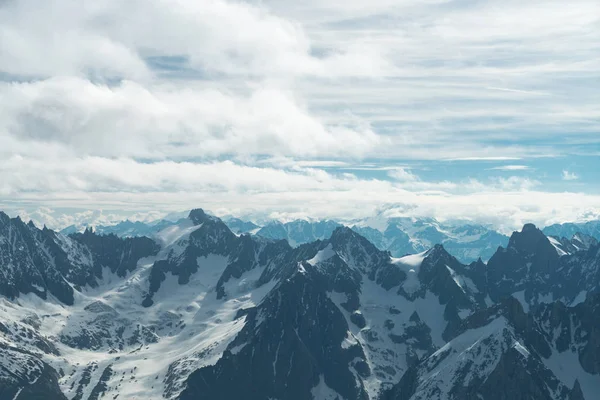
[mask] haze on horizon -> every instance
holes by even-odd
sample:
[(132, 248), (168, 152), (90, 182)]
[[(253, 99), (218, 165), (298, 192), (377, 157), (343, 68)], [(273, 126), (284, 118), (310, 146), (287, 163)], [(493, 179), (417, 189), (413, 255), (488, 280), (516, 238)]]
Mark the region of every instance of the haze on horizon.
[(529, 221), (539, 225), (600, 218), (600, 6), (597, 1), (447, 1), (379, 0), (259, 1), (192, 0), (79, 1), (54, 0), (43, 2), (23, 0), (0, 3), (0, 210), (60, 226), (99, 215), (106, 219), (157, 219), (170, 212), (201, 207), (220, 215), (228, 214), (258, 218), (365, 218), (390, 207), (412, 216), (444, 219), (463, 218), (512, 230)]

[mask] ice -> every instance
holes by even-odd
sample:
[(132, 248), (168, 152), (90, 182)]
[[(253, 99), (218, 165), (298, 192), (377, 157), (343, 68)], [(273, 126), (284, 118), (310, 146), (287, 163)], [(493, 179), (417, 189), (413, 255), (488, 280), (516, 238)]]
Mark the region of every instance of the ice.
[(391, 262), (405, 272), (407, 277), (405, 281), (401, 284), (403, 288), (408, 294), (412, 294), (420, 289), (421, 285), (418, 276), (419, 269), (423, 261), (427, 254), (427, 252), (423, 252), (418, 254), (410, 255), (400, 258), (392, 258)]
[(161, 244), (163, 248), (168, 248), (166, 247), (172, 246), (179, 240), (187, 236), (191, 233), (200, 228), (203, 224), (196, 225), (189, 219), (183, 219), (180, 223), (168, 227), (158, 232), (155, 237)]
[[(245, 324), (246, 318), (234, 318), (239, 310), (256, 306), (273, 287), (275, 281), (256, 287), (263, 268), (256, 268), (228, 281), (224, 286), (227, 296), (223, 301), (216, 298), (215, 285), (228, 263), (228, 257), (212, 254), (197, 259), (199, 267), (198, 272), (192, 275), (188, 284), (180, 285), (177, 278), (169, 273), (154, 297), (154, 305), (149, 308), (142, 307), (141, 302), (148, 289), (148, 277), (155, 258), (143, 259), (127, 278), (117, 277), (105, 268), (97, 288), (85, 287), (82, 292), (75, 292), (75, 304), (67, 307), (50, 296), (46, 301), (32, 294), (22, 295), (14, 302), (0, 298), (0, 321), (20, 325), (23, 315), (36, 315), (40, 321), (39, 335), (53, 337), (61, 356), (45, 354), (41, 358), (56, 369), (67, 372), (58, 382), (68, 399), (74, 397), (85, 367), (96, 366), (90, 376), (90, 383), (83, 388), (83, 398), (87, 398), (106, 367), (112, 363), (113, 375), (106, 384), (111, 393), (118, 393), (120, 398), (135, 399), (163, 399), (167, 371), (172, 368), (174, 389), (169, 398), (173, 398), (180, 392), (189, 373), (203, 366), (215, 363)], [(123, 321), (126, 327), (125, 334), (138, 326), (156, 326), (159, 340), (155, 343), (127, 345), (121, 350), (104, 344), (97, 350), (87, 350), (70, 347), (55, 339), (65, 334), (74, 335), (85, 329), (100, 329), (90, 321), (102, 314), (88, 312), (84, 307), (95, 302), (101, 302), (114, 309), (117, 314), (107, 320), (109, 330), (118, 328), (117, 321)], [(198, 226), (189, 227), (165, 237), (174, 247), (178, 241)], [(20, 342), (19, 347), (39, 353), (33, 344), (29, 348)], [(170, 321), (177, 325), (170, 328), (163, 325)], [(111, 336), (117, 338), (117, 332), (112, 330)], [(122, 376), (126, 383), (119, 385)]]
[(319, 263), (327, 260), (332, 257), (336, 254), (334, 250), (333, 249), (331, 244), (328, 244), (325, 248), (317, 252), (317, 254), (311, 259), (307, 261), (310, 265), (314, 266)]
[(316, 400), (335, 400), (342, 399), (342, 396), (337, 393), (337, 392), (326, 385), (323, 374), (321, 374), (319, 378), (319, 382), (311, 391), (312, 396)]
[(552, 236), (548, 236), (548, 239), (553, 246), (557, 252), (559, 256), (562, 256), (568, 254), (568, 253), (563, 250), (562, 247), (563, 247), (562, 243), (561, 243), (553, 237)]
[(522, 290), (512, 294), (512, 296), (520, 302), (525, 312), (528, 313), (529, 311), (529, 303), (526, 302), (524, 295), (525, 291), (523, 290)]
[(530, 353), (520, 342), (516, 341), (515, 342), (512, 348), (514, 348), (525, 357), (529, 357)]
[(573, 307), (579, 304), (584, 302), (586, 299), (587, 293), (588, 292), (584, 290), (580, 292), (571, 303), (570, 306)]
[(580, 365), (578, 352), (574, 352), (570, 349), (560, 354), (557, 349), (553, 349), (553, 353), (548, 359), (544, 360), (544, 364), (556, 375), (556, 377), (569, 387), (573, 387), (575, 380), (578, 380), (585, 399), (596, 399), (598, 394), (599, 379), (598, 375), (592, 375), (585, 371)]

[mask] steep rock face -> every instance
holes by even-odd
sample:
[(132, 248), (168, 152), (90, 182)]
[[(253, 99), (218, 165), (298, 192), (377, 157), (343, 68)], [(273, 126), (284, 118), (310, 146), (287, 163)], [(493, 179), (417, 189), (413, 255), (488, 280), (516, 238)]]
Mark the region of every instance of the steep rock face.
[(0, 280), (0, 293), (10, 298), (15, 298), (21, 293), (34, 293), (45, 299), (50, 293), (66, 304), (73, 304), (73, 289), (64, 278), (59, 270), (51, 251), (47, 246), (47, 238), (44, 232), (40, 232), (33, 224), (26, 224), (18, 217), (12, 219), (0, 211), (0, 272), (3, 276)]
[[(162, 259), (154, 263), (151, 270), (149, 291), (144, 301), (144, 306), (153, 305), (152, 296), (157, 292), (168, 273), (178, 277), (179, 284), (185, 284), (189, 282), (190, 276), (198, 271), (200, 267), (201, 259), (213, 254), (228, 257), (235, 249), (238, 243), (238, 239), (221, 220), (210, 216), (200, 209), (191, 210), (188, 218), (192, 224), (189, 235), (178, 240), (178, 246), (170, 249), (166, 259)], [(215, 271), (216, 275), (222, 271)]]
[[(155, 262), (150, 273), (149, 291), (144, 300), (143, 305), (147, 307), (153, 305), (152, 296), (159, 290), (168, 273), (178, 277), (178, 283), (182, 285), (189, 283), (191, 275), (199, 271), (210, 273), (218, 278), (217, 287), (218, 299), (227, 295), (224, 286), (230, 278), (239, 278), (242, 274), (259, 266), (268, 266), (273, 263), (284, 259), (291, 248), (285, 241), (270, 241), (252, 237), (248, 235), (236, 236), (220, 219), (210, 216), (200, 209), (190, 211), (189, 219), (192, 225), (186, 228), (189, 232), (186, 236), (181, 238), (170, 247), (165, 259), (161, 259)], [(222, 270), (209, 271), (204, 269), (211, 263), (207, 261), (209, 256), (220, 256), (226, 259), (226, 268)]]
[(457, 325), (449, 325), (444, 332), (444, 338), (449, 341), (463, 333), (472, 330), (479, 329), (491, 323), (498, 318), (502, 318), (508, 322), (513, 330), (522, 339), (525, 346), (535, 349), (536, 352), (544, 357), (549, 357), (551, 353), (551, 349), (535, 320), (530, 314), (525, 313), (520, 302), (512, 297), (507, 297), (490, 307), (478, 311)]
[(91, 230), (68, 237), (45, 228), (40, 230), (31, 223), (25, 224), (18, 218), (11, 219), (0, 211), (0, 272), (4, 278), (0, 282), (0, 293), (14, 299), (20, 294), (34, 293), (46, 300), (49, 293), (65, 304), (74, 304), (74, 289), (79, 290), (86, 286), (96, 287), (98, 278), (102, 278), (102, 269), (106, 268), (122, 277), (135, 268), (140, 258), (155, 255), (160, 249), (155, 242), (147, 238), (121, 239), (114, 235), (102, 236), (94, 234)]
[(503, 297), (512, 295), (519, 299), (527, 308), (533, 307), (559, 300), (566, 304), (577, 304), (585, 299), (586, 294), (600, 291), (599, 283), (600, 275), (600, 245), (589, 242), (590, 247), (570, 254), (560, 248), (560, 243), (553, 238), (549, 238), (532, 225), (526, 225), (521, 232), (514, 232), (507, 248), (499, 248), (497, 252), (490, 260), (485, 269), (485, 277), (471, 275), (479, 287), (489, 295), (492, 301), (497, 301)]
[(532, 224), (526, 224), (521, 231), (513, 233), (506, 249), (500, 248), (487, 264), (487, 284), (486, 291), (494, 302), (504, 297), (523, 290), (526, 303), (537, 305), (543, 297), (559, 298), (558, 287), (552, 283), (556, 278), (556, 272), (559, 267), (559, 256), (555, 248), (544, 234)]
[(0, 344), (0, 400), (26, 399), (36, 400), (34, 399), (66, 400), (67, 398), (61, 391), (58, 384), (59, 377), (56, 371), (51, 367), (32, 354), (20, 349)]
[(111, 272), (123, 277), (136, 268), (138, 261), (143, 258), (156, 255), (160, 249), (158, 244), (151, 239), (144, 237), (121, 238), (113, 234), (103, 235), (96, 234), (91, 229), (87, 229), (84, 233), (71, 234), (70, 238), (85, 246), (90, 252), (92, 257), (94, 273), (101, 278), (103, 268), (108, 268)]
[(535, 331), (534, 326), (527, 329), (516, 325), (510, 320), (515, 320), (518, 325), (523, 325), (523, 314), (517, 301), (497, 307), (495, 312), (484, 311), (469, 318), (464, 322), (462, 330), (441, 349), (408, 370), (399, 383), (385, 394), (384, 398), (389, 400), (452, 399), (549, 399), (569, 399), (572, 391), (554, 375), (552, 371), (544, 364), (544, 358), (535, 350), (536, 338), (533, 342), (534, 346), (529, 346), (530, 336), (541, 337), (541, 333)]
[(448, 321), (462, 318), (478, 308), (474, 293), (477, 289), (461, 275), (462, 266), (440, 246), (420, 254), (396, 259), (390, 257), (388, 253), (380, 251), (360, 235), (346, 228), (338, 228), (333, 234), (329, 243), (307, 262), (314, 266), (330, 280), (344, 275), (346, 285), (331, 291), (331, 296), (342, 311), (350, 328), (351, 337), (363, 347), (373, 374), (364, 379), (370, 398), (376, 397), (380, 390), (389, 386), (401, 377), (406, 368), (444, 344), (441, 335)]
[(534, 316), (552, 346), (558, 353), (571, 352), (575, 353), (584, 371), (592, 375), (596, 375), (600, 381), (600, 327), (598, 323), (600, 319), (600, 292), (590, 296), (583, 302), (573, 307), (567, 307), (562, 302), (557, 302), (541, 307), (535, 312)]
[(600, 245), (591, 246), (588, 250), (579, 251), (575, 253), (561, 257), (555, 281), (557, 286), (560, 285), (560, 297), (555, 297), (555, 299), (562, 299), (565, 303), (574, 305), (579, 302), (585, 299), (586, 294), (596, 293), (600, 292)]
[(307, 264), (287, 279), (283, 280), (259, 306), (246, 312), (246, 326), (229, 346), (223, 357), (213, 366), (203, 368), (190, 375), (186, 388), (180, 399), (243, 398), (255, 400), (278, 398), (297, 400), (313, 398), (313, 392), (321, 383), (344, 399), (368, 399), (367, 395), (360, 381), (355, 376), (368, 376), (370, 372), (360, 345), (346, 345), (348, 326), (341, 312), (329, 299), (319, 276), (311, 265)]

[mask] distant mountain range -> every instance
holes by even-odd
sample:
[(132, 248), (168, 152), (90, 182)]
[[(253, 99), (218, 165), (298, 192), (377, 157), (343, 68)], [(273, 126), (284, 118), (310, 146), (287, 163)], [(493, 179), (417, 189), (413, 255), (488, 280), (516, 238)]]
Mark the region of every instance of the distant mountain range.
[[(249, 233), (271, 239), (286, 239), (293, 247), (318, 240), (328, 239), (337, 227), (348, 226), (366, 238), (380, 250), (388, 250), (395, 257), (421, 252), (430, 248), (435, 244), (442, 244), (451, 254), (465, 264), (481, 259), (486, 263), (499, 247), (507, 245), (509, 238), (490, 227), (466, 222), (441, 223), (431, 218), (410, 218), (406, 217), (392, 218), (375, 217), (345, 224), (330, 220), (319, 221), (297, 220), (286, 222), (272, 221), (262, 226), (238, 218), (230, 217), (223, 220), (232, 231), (237, 234)], [(114, 234), (121, 237), (153, 236), (166, 227), (177, 224), (176, 220), (160, 220), (148, 223), (125, 220), (115, 225), (106, 226), (102, 225), (93, 228), (97, 234)], [(552, 225), (542, 229), (544, 233), (560, 242), (570, 242), (573, 237), (600, 239), (600, 220), (580, 224), (570, 223)], [(64, 235), (79, 231), (74, 225), (61, 230)]]
[[(367, 238), (381, 250), (388, 250), (395, 257), (423, 251), (438, 243), (442, 244), (455, 256), (463, 262), (471, 262), (480, 258), (487, 261), (499, 246), (506, 245), (508, 237), (481, 225), (466, 224), (460, 225), (444, 225), (432, 219), (393, 218), (385, 221), (383, 230), (375, 229), (368, 225), (368, 221), (360, 221), (349, 225), (352, 229)], [(317, 221), (298, 220), (287, 222), (272, 221), (263, 226), (236, 218), (223, 219), (228, 227), (236, 234), (248, 233), (271, 239), (286, 239), (293, 247), (303, 244), (328, 239), (336, 228), (344, 225), (331, 220)], [(174, 221), (161, 220), (149, 223), (124, 221), (112, 226), (95, 226), (94, 231), (99, 234), (114, 234), (121, 237), (147, 236), (152, 237), (165, 227), (175, 225)], [(62, 230), (63, 235), (79, 231), (76, 227), (71, 226)]]
[[(134, 398), (157, 399), (332, 399), (396, 400), (441, 399), (509, 399), (594, 400), (600, 390), (600, 244), (579, 234), (569, 240), (550, 238), (530, 223), (511, 235), (506, 245), (498, 248), (486, 264), (479, 260), (465, 265), (438, 243), (421, 252), (395, 258), (352, 229), (337, 225), (330, 234), (309, 224), (300, 224), (305, 235), (322, 235), (326, 238), (292, 246), (285, 240), (233, 232), (223, 221), (196, 208), (188, 217), (165, 226), (149, 238), (98, 234), (91, 229), (66, 235), (0, 214), (0, 400)], [(480, 230), (450, 230), (430, 220), (408, 232), (409, 238), (422, 239), (415, 232), (442, 232), (441, 238), (460, 235), (481, 237)], [(404, 220), (394, 220), (390, 225), (406, 228)], [(293, 224), (283, 230), (296, 234)]]
[(594, 239), (600, 240), (600, 221), (596, 220), (583, 223), (570, 223), (556, 224), (545, 227), (543, 231), (546, 235), (561, 238), (565, 237), (570, 238), (579, 233), (596, 238)]

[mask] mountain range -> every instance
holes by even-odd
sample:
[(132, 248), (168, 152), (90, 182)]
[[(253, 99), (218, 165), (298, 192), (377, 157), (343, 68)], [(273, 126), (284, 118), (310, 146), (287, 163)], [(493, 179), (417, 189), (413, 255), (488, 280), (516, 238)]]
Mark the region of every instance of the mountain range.
[[(195, 208), (186, 218), (157, 227), (150, 236), (103, 234), (91, 229), (66, 235), (0, 214), (0, 399), (54, 399), (293, 399), (545, 399), (566, 400), (595, 399), (600, 385), (600, 244), (585, 233), (550, 238), (531, 223), (511, 235), (504, 245), (496, 246), (496, 236), (478, 226), (449, 228), (434, 221), (390, 220), (385, 228), (356, 223), (352, 228), (325, 221), (321, 224), (274, 224), (261, 227), (237, 223), (236, 233), (220, 219)], [(487, 261), (462, 262), (448, 251), (452, 244), (447, 238), (475, 237), (496, 247)], [(384, 246), (373, 231), (406, 232), (411, 248)], [(305, 243), (298, 239), (312, 236), (316, 238)], [(285, 232), (294, 242), (278, 237)]]
[[(240, 234), (246, 233), (276, 240), (286, 239), (293, 247), (328, 238), (337, 227), (348, 226), (369, 240), (381, 250), (388, 250), (395, 257), (424, 251), (437, 243), (442, 244), (455, 256), (463, 262), (468, 263), (481, 258), (486, 262), (499, 246), (506, 246), (508, 237), (486, 226), (467, 223), (441, 224), (434, 219), (399, 218), (379, 219), (374, 223), (373, 218), (345, 224), (330, 220), (295, 220), (287, 222), (272, 221), (260, 226), (250, 221), (230, 217), (223, 220), (233, 233)], [(134, 222), (127, 220), (114, 225), (99, 225), (92, 228), (99, 234), (115, 234), (121, 237), (131, 237), (142, 236), (153, 237), (165, 227), (175, 225), (178, 221), (160, 220), (147, 223), (138, 221)], [(60, 232), (66, 235), (77, 232), (83, 228), (69, 226)]]
[[(223, 222), (237, 235), (247, 233), (273, 239), (284, 239), (294, 246), (328, 238), (337, 227), (347, 226), (366, 238), (381, 250), (388, 250), (395, 257), (421, 252), (430, 248), (435, 244), (443, 244), (447, 251), (465, 264), (481, 259), (487, 262), (500, 246), (507, 246), (509, 237), (490, 227), (466, 221), (456, 221), (441, 223), (433, 218), (385, 217), (379, 214), (370, 218), (344, 223), (328, 220), (295, 220), (286, 222), (271, 221), (261, 226), (253, 222), (234, 217), (223, 218)], [(92, 228), (99, 234), (115, 234), (121, 237), (131, 237), (142, 236), (153, 237), (164, 228), (178, 223), (179, 217), (146, 222), (124, 220), (114, 225), (97, 225)], [(558, 241), (569, 242), (576, 234), (584, 240), (600, 240), (600, 221), (590, 221), (586, 223), (569, 223), (552, 225), (543, 229), (544, 234)], [(66, 235), (86, 229), (72, 225), (60, 231)]]
[(594, 220), (583, 223), (570, 223), (556, 224), (545, 227), (543, 231), (546, 235), (560, 238), (565, 237), (569, 238), (577, 234), (583, 234), (595, 238), (596, 240), (600, 240), (600, 220)]

